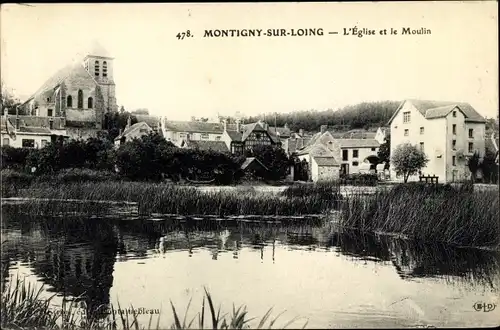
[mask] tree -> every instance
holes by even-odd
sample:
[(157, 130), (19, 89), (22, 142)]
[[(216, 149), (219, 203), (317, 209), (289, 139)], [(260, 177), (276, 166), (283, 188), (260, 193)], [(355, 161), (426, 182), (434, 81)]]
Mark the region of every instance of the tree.
[(256, 145), (253, 150), (253, 155), (263, 163), (269, 170), (268, 175), (263, 179), (278, 180), (282, 179), (289, 173), (289, 169), (292, 164), (290, 160), (285, 152), (280, 146), (272, 145)]
[(480, 167), (480, 157), (478, 153), (476, 151), (469, 159), (467, 163), (469, 169), (471, 173), (471, 180), (473, 184), (476, 178), (477, 174), (477, 173)]
[(496, 153), (488, 149), (486, 149), (485, 155), (479, 166), (480, 167), (483, 174), (484, 180), (486, 180), (490, 183), (498, 183), (499, 169), (499, 165), (495, 162), (496, 157)]
[(14, 115), (16, 114), (16, 108), (20, 108), (17, 110), (19, 114), (20, 115), (26, 115), (25, 110), (19, 107), (21, 104), (20, 100), (14, 97), (14, 95), (10, 92), (6, 86), (3, 81), (0, 82), (1, 86), (1, 94), (0, 94), (2, 110), (2, 115), (4, 115), (6, 110), (9, 115)]
[(380, 163), (384, 163), (385, 165), (384, 169), (388, 169), (390, 166), (390, 135), (387, 135), (385, 142), (381, 144), (378, 152), (377, 155), (379, 159)]
[(391, 158), (392, 165), (397, 175), (403, 175), (404, 181), (406, 183), (410, 175), (417, 174), (421, 169), (425, 167), (428, 162), (429, 161), (424, 152), (417, 147), (408, 143), (404, 143), (397, 146)]

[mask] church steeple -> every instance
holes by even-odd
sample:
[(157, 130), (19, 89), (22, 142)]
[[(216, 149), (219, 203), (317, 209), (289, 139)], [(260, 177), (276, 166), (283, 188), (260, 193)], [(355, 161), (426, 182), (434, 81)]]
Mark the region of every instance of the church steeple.
[(87, 53), (84, 59), (84, 64), (87, 71), (101, 84), (107, 84), (114, 83), (113, 78), (113, 62), (114, 58), (110, 56), (107, 50), (98, 42), (94, 41), (91, 48)]

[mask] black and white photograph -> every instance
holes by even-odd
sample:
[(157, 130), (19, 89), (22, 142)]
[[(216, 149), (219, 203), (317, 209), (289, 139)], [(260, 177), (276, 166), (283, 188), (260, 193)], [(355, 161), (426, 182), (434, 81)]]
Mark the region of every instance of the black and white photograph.
[(5, 3), (0, 6), (1, 148), (1, 329), (98, 330), (172, 329), (304, 329), (493, 327), (500, 326), (499, 98), (498, 35), (498, 1), (196, 3)]

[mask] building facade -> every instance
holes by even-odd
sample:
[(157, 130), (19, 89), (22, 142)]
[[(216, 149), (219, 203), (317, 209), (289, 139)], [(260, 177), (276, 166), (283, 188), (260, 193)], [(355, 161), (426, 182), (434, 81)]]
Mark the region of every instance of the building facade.
[(87, 138), (95, 135), (102, 127), (105, 113), (117, 111), (114, 77), (113, 59), (97, 42), (92, 49), (82, 60), (66, 66), (57, 72), (51, 77), (31, 96), (21, 106), (28, 117), (43, 118), (49, 124), (41, 127), (50, 128), (50, 122), (60, 122), (62, 130), (71, 138)]
[[(485, 154), (485, 120), (469, 103), (419, 100), (404, 100), (389, 121), (391, 138), (390, 143), (391, 156), (398, 145), (409, 143), (416, 146), (425, 153), (429, 160), (426, 167), (421, 170), (421, 174), (438, 176), (440, 182), (452, 182), (470, 179), (470, 172), (467, 166), (467, 159), (477, 152), (481, 158)], [(409, 181), (419, 181), (419, 175), (414, 175), (409, 177)], [(396, 175), (391, 165), (391, 177), (401, 181)]]

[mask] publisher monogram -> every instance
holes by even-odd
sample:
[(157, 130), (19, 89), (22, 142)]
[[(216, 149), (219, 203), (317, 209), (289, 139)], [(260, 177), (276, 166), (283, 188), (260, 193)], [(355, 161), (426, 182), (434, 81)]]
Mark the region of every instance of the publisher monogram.
[(490, 312), (494, 310), (496, 308), (496, 304), (492, 303), (476, 302), (473, 306), (473, 308), (477, 311)]

